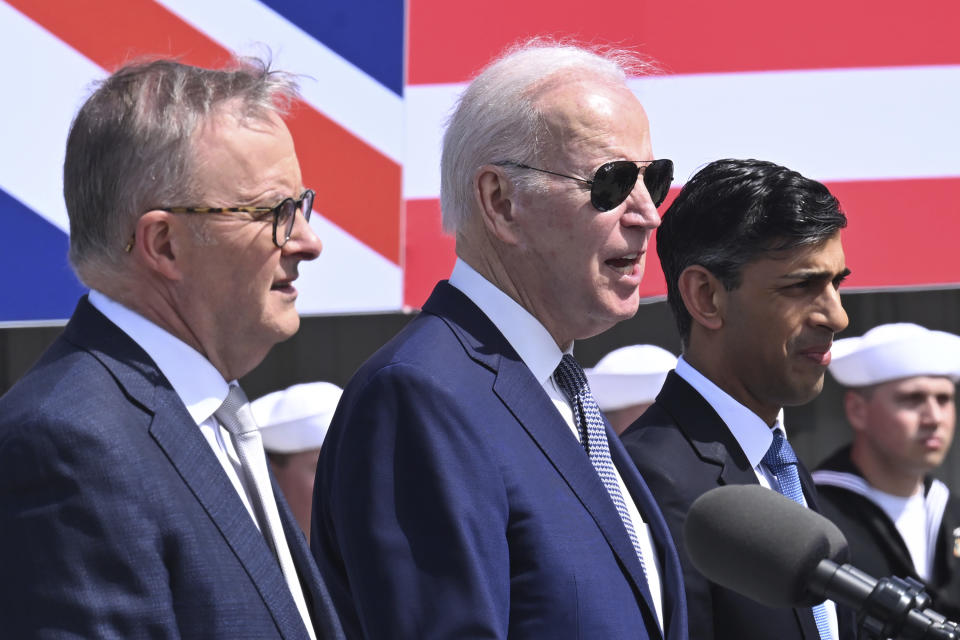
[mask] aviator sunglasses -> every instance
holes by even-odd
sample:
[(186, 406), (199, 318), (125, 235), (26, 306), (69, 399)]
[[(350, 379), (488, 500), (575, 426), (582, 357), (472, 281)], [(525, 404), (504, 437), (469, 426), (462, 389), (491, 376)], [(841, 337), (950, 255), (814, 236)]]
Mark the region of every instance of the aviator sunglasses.
[(596, 170), (592, 180), (585, 179), (534, 167), (519, 162), (505, 161), (494, 163), (499, 166), (509, 166), (536, 171), (573, 180), (590, 186), (591, 203), (599, 211), (609, 211), (624, 202), (634, 188), (642, 170), (643, 182), (655, 206), (659, 207), (667, 196), (673, 177), (673, 161), (666, 159), (641, 161), (621, 160), (605, 163)]

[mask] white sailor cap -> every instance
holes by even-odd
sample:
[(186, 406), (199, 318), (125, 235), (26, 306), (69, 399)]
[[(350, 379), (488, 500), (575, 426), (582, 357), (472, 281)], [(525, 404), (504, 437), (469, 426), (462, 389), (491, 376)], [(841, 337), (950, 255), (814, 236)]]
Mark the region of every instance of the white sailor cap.
[(664, 383), (668, 372), (676, 366), (678, 357), (659, 346), (642, 344), (626, 346), (615, 350), (604, 356), (595, 367), (586, 370), (590, 388), (601, 410), (615, 410), (638, 404), (652, 403)]
[(837, 340), (832, 347), (832, 361), (828, 368), (835, 379), (842, 385), (849, 387), (862, 387), (907, 377), (924, 376), (947, 376), (955, 382), (960, 378), (960, 336), (941, 331), (934, 331), (912, 323), (894, 323), (877, 326), (860, 337)]
[(294, 385), (284, 390), (273, 392), (252, 402), (251, 408), (260, 430), (264, 448), (268, 451), (278, 453), (293, 453), (320, 448), (343, 390), (336, 385), (328, 382), (313, 382)]

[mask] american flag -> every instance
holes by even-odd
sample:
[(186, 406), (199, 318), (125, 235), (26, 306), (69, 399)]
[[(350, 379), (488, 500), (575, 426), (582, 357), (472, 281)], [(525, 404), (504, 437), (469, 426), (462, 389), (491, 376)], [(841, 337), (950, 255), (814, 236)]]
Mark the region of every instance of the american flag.
[[(826, 183), (840, 199), (851, 223), (843, 235), (852, 288), (953, 287), (960, 283), (960, 261), (952, 259), (960, 227), (960, 2), (953, 0), (882, 3), (859, 0), (807, 0), (802, 3), (738, 0), (611, 1), (597, 4), (559, 0), (487, 0), (483, 2), (421, 0), (0, 0), (0, 57), (8, 62), (0, 117), (0, 323), (25, 323), (67, 318), (82, 290), (66, 261), (68, 221), (62, 198), (62, 157), (68, 126), (95, 81), (126, 61), (151, 55), (173, 56), (196, 65), (222, 65), (232, 53), (271, 55), (276, 67), (302, 75), (303, 99), (290, 122), (307, 185), (318, 191), (313, 224), (325, 244), (321, 259), (301, 267), (299, 309), (307, 314), (391, 311), (418, 306), (453, 264), (453, 241), (439, 232), (439, 144), (444, 120), (469, 78), (509, 44), (538, 34), (636, 50), (657, 61), (663, 73), (630, 81), (649, 114), (655, 154), (676, 162), (675, 192), (699, 166), (721, 157), (752, 157), (778, 162)], [(666, 291), (657, 260), (648, 260), (642, 294), (656, 298)]]

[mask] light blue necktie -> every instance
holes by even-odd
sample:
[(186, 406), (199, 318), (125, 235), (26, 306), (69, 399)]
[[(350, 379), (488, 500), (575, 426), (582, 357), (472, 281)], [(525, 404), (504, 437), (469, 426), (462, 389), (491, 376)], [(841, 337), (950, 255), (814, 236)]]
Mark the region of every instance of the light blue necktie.
[[(779, 492), (797, 503), (805, 506), (802, 489), (797, 468), (798, 460), (791, 446), (779, 429), (775, 429), (773, 433), (773, 442), (763, 459), (764, 463), (776, 477), (779, 487)], [(828, 613), (824, 603), (811, 607), (820, 636), (822, 640), (833, 640), (833, 636), (830, 631)]]
[(599, 408), (589, 388), (586, 376), (582, 368), (572, 355), (566, 353), (554, 373), (554, 377), (561, 391), (568, 397), (573, 409), (574, 422), (579, 431), (582, 443), (594, 468), (599, 476), (618, 512), (645, 574), (646, 569), (638, 538), (621, 492), (609, 449), (604, 421)]

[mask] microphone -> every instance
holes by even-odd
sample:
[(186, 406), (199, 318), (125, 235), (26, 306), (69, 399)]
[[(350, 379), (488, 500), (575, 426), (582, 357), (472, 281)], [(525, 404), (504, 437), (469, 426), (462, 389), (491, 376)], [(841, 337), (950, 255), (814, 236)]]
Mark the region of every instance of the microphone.
[(846, 563), (848, 555), (847, 541), (836, 525), (821, 515), (761, 485), (729, 485), (708, 491), (695, 501), (688, 512), (683, 531), (686, 550), (694, 566), (710, 580), (770, 607), (804, 607), (818, 604), (828, 598), (856, 610), (861, 628), (876, 637), (913, 639), (960, 640), (960, 626), (928, 608), (930, 601), (921, 584), (912, 579), (886, 578), (878, 580)]

